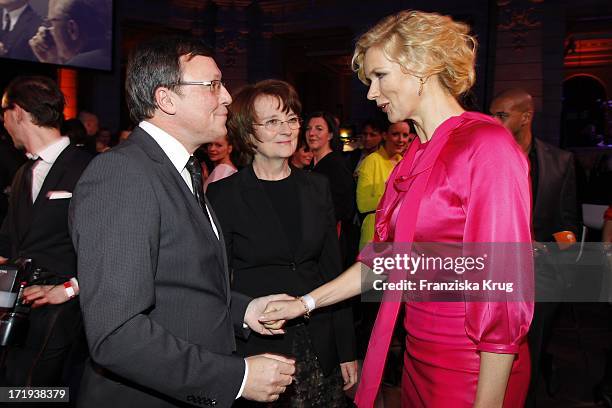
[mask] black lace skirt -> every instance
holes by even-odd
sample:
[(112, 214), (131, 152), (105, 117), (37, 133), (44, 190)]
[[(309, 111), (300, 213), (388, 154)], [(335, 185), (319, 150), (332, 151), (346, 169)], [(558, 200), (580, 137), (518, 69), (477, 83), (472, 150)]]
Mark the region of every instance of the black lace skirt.
[(344, 408), (349, 406), (343, 390), (343, 381), (339, 365), (328, 376), (324, 375), (312, 346), (307, 329), (304, 325), (296, 325), (292, 348), (293, 355), (296, 360), (296, 371), (293, 383), (285, 391), (278, 400), (272, 403), (258, 403), (241, 399), (235, 402), (234, 407), (247, 408), (261, 408), (265, 407), (276, 408)]

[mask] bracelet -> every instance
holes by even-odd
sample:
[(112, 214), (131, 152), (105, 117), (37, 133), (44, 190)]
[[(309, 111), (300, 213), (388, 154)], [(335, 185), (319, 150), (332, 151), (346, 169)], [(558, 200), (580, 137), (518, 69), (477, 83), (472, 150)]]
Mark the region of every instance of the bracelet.
[(64, 282), (63, 287), (64, 285), (64, 289), (69, 299), (69, 300), (74, 298), (76, 295), (74, 288), (73, 289), (71, 281), (66, 281), (68, 282)]
[(302, 297), (295, 297), (295, 299), (300, 301), (301, 302), (303, 306), (305, 311), (304, 316), (303, 314), (304, 319), (308, 320), (310, 317), (310, 311), (307, 304)]
[(78, 295), (79, 289), (79, 287), (78, 280), (74, 277), (70, 279), (70, 281), (72, 286), (75, 290), (76, 295)]
[(302, 296), (301, 297), (301, 298), (306, 304), (309, 311), (310, 312), (311, 312), (316, 308), (316, 304), (314, 299), (311, 295), (307, 294)]

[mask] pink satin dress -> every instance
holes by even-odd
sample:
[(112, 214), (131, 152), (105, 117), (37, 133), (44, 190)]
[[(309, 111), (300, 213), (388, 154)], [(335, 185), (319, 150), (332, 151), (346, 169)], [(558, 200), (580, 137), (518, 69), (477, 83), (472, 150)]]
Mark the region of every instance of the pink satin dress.
[[(422, 144), (416, 139), (403, 160), (392, 173), (377, 212), (376, 240), (397, 242), (531, 242), (530, 223), (530, 192), (527, 159), (509, 133), (491, 118), (478, 113), (466, 112), (460, 116), (451, 118), (439, 126), (429, 143)], [(475, 401), (480, 365), (480, 351), (515, 355), (503, 407), (523, 407), (529, 383), (530, 363), (526, 337), (533, 313), (533, 302), (515, 302), (406, 302), (404, 324), (407, 332), (402, 385), (402, 407), (453, 408), (472, 407)], [(383, 302), (373, 330), (356, 399), (359, 408), (371, 408), (378, 392), (390, 335), (400, 306), (399, 302)], [(515, 273), (526, 274), (522, 279), (531, 283), (533, 270), (527, 268)]]

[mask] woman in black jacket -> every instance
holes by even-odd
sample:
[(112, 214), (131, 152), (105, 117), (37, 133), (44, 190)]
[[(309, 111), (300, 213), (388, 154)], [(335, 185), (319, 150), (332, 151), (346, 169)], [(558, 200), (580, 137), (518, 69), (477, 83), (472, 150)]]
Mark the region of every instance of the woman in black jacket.
[[(295, 149), (301, 121), (299, 117), (301, 106), (295, 90), (284, 81), (267, 80), (243, 88), (234, 98), (228, 122), (228, 133), (238, 148), (253, 155), (253, 164), (225, 179), (209, 185), (207, 194), (222, 226), (232, 275), (232, 285), (235, 290), (254, 297), (264, 294), (285, 293), (295, 296), (307, 292), (336, 277), (342, 271), (340, 259), (334, 211), (328, 181), (321, 176), (290, 167), (288, 161)], [(310, 319), (289, 323), (285, 335), (269, 338), (252, 332), (247, 342), (238, 340), (238, 351), (243, 357), (271, 351), (296, 358), (296, 373), (294, 382), (274, 405), (281, 407), (344, 407), (345, 400), (342, 390), (350, 388), (356, 381), (355, 341), (350, 308), (340, 307), (335, 309), (315, 314)]]

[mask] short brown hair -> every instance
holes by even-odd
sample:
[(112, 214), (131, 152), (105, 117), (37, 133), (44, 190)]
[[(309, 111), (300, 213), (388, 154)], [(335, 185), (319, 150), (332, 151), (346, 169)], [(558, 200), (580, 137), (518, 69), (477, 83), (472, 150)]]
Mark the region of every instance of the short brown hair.
[(6, 99), (9, 105), (17, 105), (30, 114), (33, 124), (42, 127), (60, 129), (64, 118), (63, 113), (65, 105), (65, 99), (63, 94), (55, 81), (47, 77), (41, 76), (20, 76), (10, 82), (5, 91)]
[(161, 36), (147, 40), (141, 44), (133, 51), (128, 60), (125, 85), (127, 106), (132, 120), (136, 123), (153, 117), (158, 107), (155, 98), (155, 91), (160, 87), (165, 87), (180, 94), (180, 85), (182, 72), (181, 57), (186, 56), (187, 62), (196, 56), (204, 56), (212, 58), (212, 51), (205, 43), (198, 39), (184, 36)]
[(290, 110), (299, 116), (301, 112), (301, 104), (298, 95), (293, 86), (284, 81), (272, 79), (268, 79), (243, 87), (235, 96), (232, 103), (229, 107), (229, 117), (227, 123), (229, 141), (242, 153), (252, 158), (255, 154), (256, 148), (253, 138), (260, 141), (255, 134), (253, 126), (259, 119), (256, 117), (254, 105), (258, 97), (263, 96), (271, 96), (277, 99), (280, 109), (287, 114)]
[(467, 24), (455, 21), (449, 16), (410, 10), (405, 10), (383, 19), (358, 39), (352, 60), (352, 67), (362, 82), (368, 84), (363, 68), (364, 55), (370, 47), (380, 47), (387, 58), (400, 64), (403, 70), (417, 77), (426, 78), (432, 75), (437, 75), (441, 85), (453, 96), (457, 98), (469, 90), (475, 82), (475, 61), (477, 45), (476, 39), (469, 34), (470, 28)]

